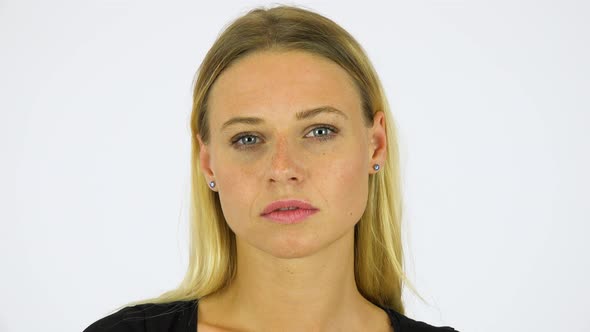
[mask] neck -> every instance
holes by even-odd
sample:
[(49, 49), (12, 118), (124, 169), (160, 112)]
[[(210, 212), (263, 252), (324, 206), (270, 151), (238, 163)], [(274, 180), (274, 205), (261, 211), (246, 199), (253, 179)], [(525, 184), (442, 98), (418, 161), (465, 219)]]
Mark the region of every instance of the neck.
[[(225, 316), (221, 321), (227, 323), (229, 319), (241, 323), (237, 326), (244, 327), (248, 330), (314, 331), (319, 330), (324, 331), (350, 329), (351, 325), (363, 326), (362, 318), (370, 313), (375, 314), (375, 306), (365, 299), (357, 289), (354, 274), (354, 229), (338, 240), (314, 254), (303, 258), (292, 258), (288, 259), (278, 258), (237, 240), (238, 259), (236, 276), (231, 284), (222, 291), (204, 299), (203, 304), (211, 303), (208, 319), (217, 320), (214, 316), (215, 308), (221, 309)], [(207, 310), (203, 309), (203, 314), (208, 315)], [(340, 322), (337, 327), (334, 322)]]

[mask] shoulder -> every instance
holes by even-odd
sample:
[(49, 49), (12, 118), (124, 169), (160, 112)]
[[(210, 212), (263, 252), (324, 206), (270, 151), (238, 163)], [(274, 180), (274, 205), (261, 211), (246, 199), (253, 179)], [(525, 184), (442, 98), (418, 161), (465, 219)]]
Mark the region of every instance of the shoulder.
[(404, 315), (392, 309), (388, 308), (384, 308), (389, 315), (393, 326), (396, 332), (459, 332), (452, 327), (446, 326), (439, 327), (431, 325), (424, 322), (415, 320)]
[(196, 301), (177, 301), (173, 302), (156, 304), (152, 303), (138, 305), (126, 307), (118, 311), (100, 319), (86, 328), (83, 332), (134, 332), (157, 331), (188, 331), (196, 330)]

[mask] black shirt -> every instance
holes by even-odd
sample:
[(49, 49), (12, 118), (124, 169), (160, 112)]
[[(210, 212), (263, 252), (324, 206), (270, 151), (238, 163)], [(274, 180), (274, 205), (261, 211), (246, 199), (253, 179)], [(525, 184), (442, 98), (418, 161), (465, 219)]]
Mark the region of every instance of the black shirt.
[[(83, 332), (171, 332), (193, 332), (197, 331), (197, 314), (198, 300), (190, 301), (179, 301), (161, 304), (142, 304), (134, 306), (126, 307), (95, 322), (86, 328)], [(395, 332), (448, 332), (457, 331), (449, 327), (435, 327), (422, 322), (413, 320), (389, 308), (381, 308), (387, 312), (393, 328)]]

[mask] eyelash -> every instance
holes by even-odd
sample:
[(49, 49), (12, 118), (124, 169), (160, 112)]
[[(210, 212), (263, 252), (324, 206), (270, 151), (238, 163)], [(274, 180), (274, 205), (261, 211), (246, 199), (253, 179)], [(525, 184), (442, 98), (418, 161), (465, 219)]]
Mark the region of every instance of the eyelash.
[[(230, 144), (237, 149), (252, 149), (256, 144), (239, 144), (240, 140), (246, 137), (254, 137), (260, 140), (260, 138), (252, 133), (245, 133), (240, 135), (234, 139)], [(310, 138), (322, 141), (326, 141), (332, 139), (338, 131), (335, 127), (327, 125), (320, 125), (311, 129), (310, 132), (312, 132), (318, 129), (327, 129), (333, 132), (333, 134), (314, 137)]]

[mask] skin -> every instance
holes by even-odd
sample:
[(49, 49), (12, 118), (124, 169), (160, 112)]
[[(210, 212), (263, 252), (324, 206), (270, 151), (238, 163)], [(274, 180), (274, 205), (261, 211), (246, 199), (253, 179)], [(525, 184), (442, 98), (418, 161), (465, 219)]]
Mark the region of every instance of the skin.
[[(234, 63), (220, 75), (210, 91), (209, 100), (210, 142), (205, 146), (199, 136), (201, 169), (208, 182), (214, 179), (227, 223), (236, 236), (238, 267), (235, 281), (224, 290), (200, 299), (198, 331), (391, 331), (389, 319), (384, 311), (363, 298), (356, 286), (354, 276), (354, 226), (360, 220), (367, 203), (369, 174), (375, 173), (373, 164), (384, 166), (386, 150), (385, 119), (382, 112), (376, 112), (372, 127), (364, 127), (360, 96), (352, 80), (345, 70), (327, 59), (302, 51), (263, 51), (248, 55)], [(269, 203), (283, 199), (300, 199), (308, 202), (320, 210), (301, 223), (286, 225), (271, 222), (259, 215)], [(324, 113), (303, 120), (295, 120), (296, 112), (328, 105), (343, 112), (346, 116)], [(236, 116), (260, 117), (265, 121), (261, 124), (236, 124), (220, 130), (224, 122)]]

